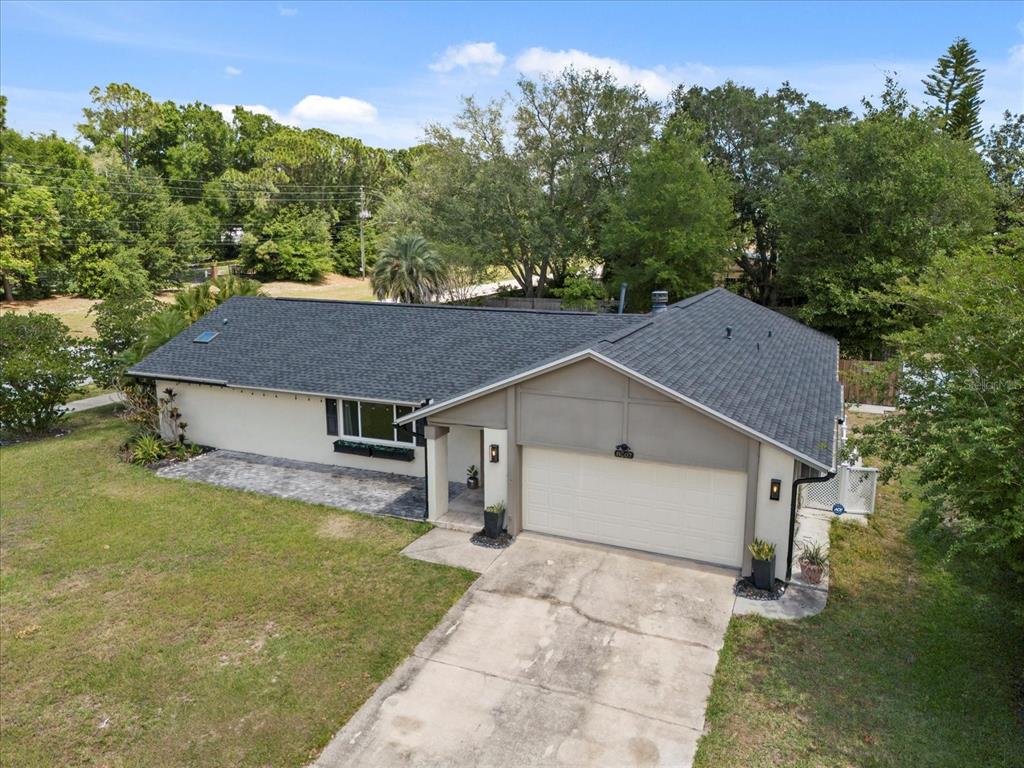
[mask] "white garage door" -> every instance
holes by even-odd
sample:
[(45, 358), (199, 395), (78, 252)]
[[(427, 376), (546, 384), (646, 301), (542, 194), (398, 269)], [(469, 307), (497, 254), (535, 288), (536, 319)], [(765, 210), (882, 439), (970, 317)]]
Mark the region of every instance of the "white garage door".
[(626, 547), (737, 567), (741, 566), (747, 473), (623, 459), (559, 450), (525, 447), (523, 459), (523, 527), (528, 530)]

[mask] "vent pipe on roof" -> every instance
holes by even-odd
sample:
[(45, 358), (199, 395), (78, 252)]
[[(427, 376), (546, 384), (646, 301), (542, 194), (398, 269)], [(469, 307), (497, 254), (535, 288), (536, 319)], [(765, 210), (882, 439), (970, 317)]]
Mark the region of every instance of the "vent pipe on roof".
[(726, 339), (731, 339), (732, 337), (732, 327), (730, 326), (726, 326), (725, 331), (726, 329)]
[(659, 314), (667, 310), (668, 296), (668, 292), (663, 290), (654, 290), (651, 295), (651, 302), (652, 306), (651, 311), (651, 315)]

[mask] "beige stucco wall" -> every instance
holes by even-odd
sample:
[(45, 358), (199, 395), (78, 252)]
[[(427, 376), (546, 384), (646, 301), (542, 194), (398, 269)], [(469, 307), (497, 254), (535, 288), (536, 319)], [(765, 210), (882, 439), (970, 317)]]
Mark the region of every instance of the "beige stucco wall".
[(283, 458), (423, 477), (424, 449), (417, 446), (415, 461), (408, 462), (337, 453), (333, 449), (333, 443), (338, 437), (327, 435), (324, 398), (178, 382), (157, 381), (158, 393), (170, 386), (177, 394), (176, 403), (187, 425), (188, 440), (208, 446)]
[(616, 445), (626, 442), (634, 452), (636, 459), (729, 470), (746, 471), (748, 438), (735, 430), (661, 394), (647, 386), (592, 360), (585, 360), (521, 383), (516, 418), (519, 444), (555, 448), (569, 448), (606, 455), (612, 454)]
[(467, 478), (467, 470), (470, 465), (475, 465), (481, 472), (482, 479), (481, 430), (476, 428), (457, 426), (452, 426), (448, 434), (447, 460), (448, 464), (448, 478), (450, 482), (465, 483)]
[[(776, 548), (776, 578), (784, 579), (787, 565), (786, 558), (788, 549), (790, 514), (790, 501), (796, 463), (792, 456), (771, 445), (762, 443), (760, 447), (759, 466), (756, 493), (756, 503), (754, 531), (754, 537), (774, 543)], [(777, 501), (770, 500), (770, 482), (773, 477), (782, 481), (780, 497)]]

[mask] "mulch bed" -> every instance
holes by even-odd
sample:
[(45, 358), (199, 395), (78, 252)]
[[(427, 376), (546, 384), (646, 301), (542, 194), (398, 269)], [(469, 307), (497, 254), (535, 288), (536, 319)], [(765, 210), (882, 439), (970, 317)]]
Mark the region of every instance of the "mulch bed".
[(491, 549), (503, 549), (509, 546), (513, 541), (513, 537), (506, 532), (502, 532), (497, 538), (492, 538), (488, 537), (482, 528), (482, 530), (472, 535), (471, 542), (475, 545)]
[(760, 601), (779, 600), (785, 592), (787, 584), (784, 581), (776, 579), (772, 590), (761, 590), (756, 588), (752, 580), (747, 577), (741, 577), (736, 582), (734, 589), (734, 594), (739, 597)]

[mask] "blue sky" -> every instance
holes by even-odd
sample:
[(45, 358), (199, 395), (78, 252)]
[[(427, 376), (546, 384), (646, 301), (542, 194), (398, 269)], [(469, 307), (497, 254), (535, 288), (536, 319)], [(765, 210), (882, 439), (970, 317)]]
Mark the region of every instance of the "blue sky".
[(760, 88), (772, 88), (785, 80), (828, 104), (857, 107), (861, 96), (879, 93), (885, 72), (894, 69), (915, 99), (921, 94), (920, 80), (955, 36), (966, 36), (976, 48), (987, 73), (983, 119), (992, 124), (1004, 109), (1024, 112), (1024, 3), (478, 3), (118, 3), (26, 3), (0, 2), (0, 89), (9, 99), (8, 122), (20, 131), (56, 131), (71, 137), (92, 86), (127, 80), (161, 100), (250, 106), (302, 127), (319, 126), (381, 146), (407, 146), (419, 140), (425, 123), (451, 120), (463, 94), (489, 99), (513, 88), (520, 74), (535, 76), (572, 64), (609, 70), (623, 82), (640, 82), (655, 98), (663, 98), (676, 83), (714, 85), (729, 78)]

